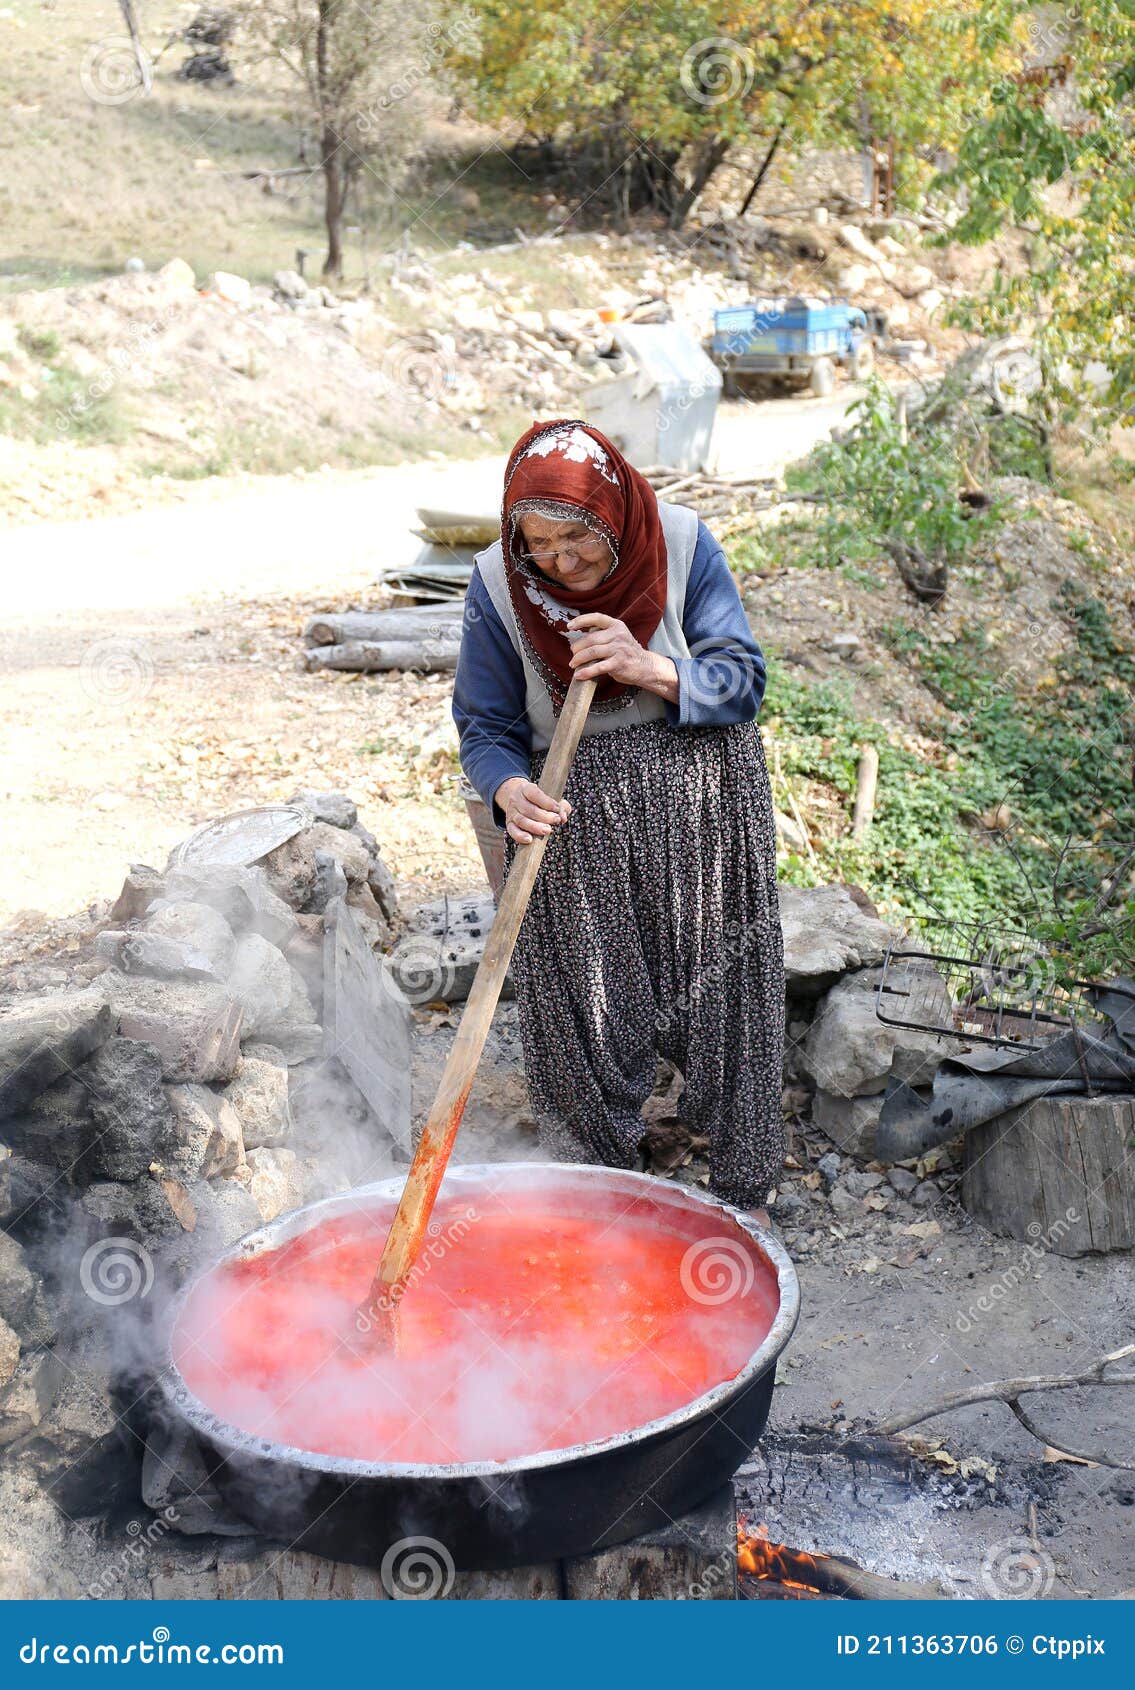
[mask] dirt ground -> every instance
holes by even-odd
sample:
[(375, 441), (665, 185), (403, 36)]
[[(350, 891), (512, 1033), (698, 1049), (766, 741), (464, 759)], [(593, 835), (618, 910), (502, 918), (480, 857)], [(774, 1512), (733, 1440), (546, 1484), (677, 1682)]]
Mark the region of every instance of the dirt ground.
[[(770, 1210), (800, 1275), (801, 1320), (780, 1368), (770, 1422), (770, 1435), (867, 1432), (886, 1417), (1006, 1375), (1070, 1373), (1131, 1341), (1135, 1328), (1135, 1286), (1126, 1254), (1070, 1260), (994, 1237), (969, 1219), (960, 1203), (960, 1172), (945, 1155), (926, 1181), (934, 1196), (916, 1206), (881, 1181), (877, 1208), (830, 1203), (856, 1165), (846, 1158), (830, 1190), (816, 1168), (833, 1147), (795, 1116), (787, 1093), (791, 1155)], [(916, 1580), (939, 1578), (957, 1598), (1022, 1595), (1012, 1584), (1014, 1557), (1035, 1523), (1045, 1595), (1057, 1599), (1080, 1595), (1109, 1599), (1135, 1591), (1135, 1473), (1064, 1462), (1025, 1433), (1003, 1402), (956, 1410), (907, 1433), (927, 1478), (926, 1494), (906, 1486), (864, 1493), (873, 1506), (846, 1508), (821, 1526), (808, 1515), (806, 1487), (795, 1487), (778, 1503), (766, 1494), (759, 1460), (741, 1476), (741, 1495), (750, 1517), (798, 1548), (849, 1554), (874, 1570)], [(465, 1163), (540, 1159), (539, 1141), (527, 1108), (515, 1004), (500, 1007), (461, 1130), (457, 1155)], [(1036, 1417), (1053, 1439), (1110, 1450), (1135, 1464), (1128, 1391), (1053, 1392), (1031, 1399)], [(417, 1016), (413, 1103), (420, 1114), (429, 1106), (458, 1017), (422, 1010)], [(707, 1165), (697, 1157), (675, 1177), (704, 1185)], [(841, 1536), (809, 1537), (818, 1528)]]

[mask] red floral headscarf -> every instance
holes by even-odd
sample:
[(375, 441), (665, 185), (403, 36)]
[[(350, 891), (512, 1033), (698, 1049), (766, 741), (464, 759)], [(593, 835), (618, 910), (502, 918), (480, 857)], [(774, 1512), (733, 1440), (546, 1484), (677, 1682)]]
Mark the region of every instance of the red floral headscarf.
[[(601, 432), (578, 420), (560, 419), (533, 426), (514, 446), (505, 474), (501, 536), (510, 598), (528, 656), (548, 688), (557, 714), (573, 674), (569, 666), (572, 643), (564, 625), (573, 615), (599, 611), (623, 621), (645, 648), (664, 614), (667, 586), (667, 553), (656, 496), (648, 482)], [(521, 515), (538, 510), (565, 520), (578, 520), (609, 542), (615, 562), (597, 586), (556, 596), (557, 587), (523, 559), (523, 539), (517, 524)], [(626, 705), (634, 689), (604, 676), (596, 692), (597, 707), (611, 709)]]

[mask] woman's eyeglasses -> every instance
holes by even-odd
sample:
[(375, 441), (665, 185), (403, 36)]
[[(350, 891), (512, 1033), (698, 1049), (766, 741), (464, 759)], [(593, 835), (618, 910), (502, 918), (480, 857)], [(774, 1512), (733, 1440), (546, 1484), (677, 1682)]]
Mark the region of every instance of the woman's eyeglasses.
[(560, 557), (570, 557), (583, 560), (599, 560), (607, 554), (606, 542), (597, 538), (590, 538), (570, 542), (556, 549), (525, 552), (519, 554), (522, 562), (540, 567), (548, 565)]

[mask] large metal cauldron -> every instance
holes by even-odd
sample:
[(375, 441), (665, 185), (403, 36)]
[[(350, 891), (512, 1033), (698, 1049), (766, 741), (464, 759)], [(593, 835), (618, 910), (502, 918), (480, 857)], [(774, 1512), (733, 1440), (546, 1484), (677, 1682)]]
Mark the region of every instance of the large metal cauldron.
[[(653, 1204), (667, 1229), (694, 1240), (748, 1235), (780, 1293), (773, 1327), (737, 1376), (662, 1418), (603, 1440), (508, 1461), (445, 1465), (367, 1462), (313, 1453), (267, 1442), (222, 1421), (189, 1391), (174, 1363), (167, 1338), (158, 1392), (162, 1413), (189, 1425), (227, 1505), (266, 1535), (333, 1559), (378, 1567), (392, 1543), (422, 1535), (443, 1543), (458, 1568), (486, 1570), (556, 1560), (623, 1542), (684, 1514), (719, 1489), (751, 1451), (767, 1421), (777, 1359), (797, 1323), (799, 1295), (795, 1270), (779, 1241), (750, 1217), (709, 1197), (636, 1173), (573, 1165), (498, 1164), (453, 1168), (445, 1178), (438, 1214), (452, 1201), (467, 1207), (481, 1189), (554, 1189), (566, 1212), (616, 1216), (633, 1205)], [(280, 1218), (242, 1240), (221, 1259), (233, 1262), (277, 1248), (319, 1221), (388, 1199), (392, 1217), (403, 1183), (395, 1180), (319, 1202)], [(173, 1305), (171, 1327), (192, 1289), (189, 1285)]]

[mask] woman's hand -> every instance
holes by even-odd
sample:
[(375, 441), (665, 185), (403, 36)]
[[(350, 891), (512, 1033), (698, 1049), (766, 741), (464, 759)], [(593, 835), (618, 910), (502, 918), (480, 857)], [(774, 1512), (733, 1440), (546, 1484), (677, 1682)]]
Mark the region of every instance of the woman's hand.
[(643, 648), (624, 622), (603, 613), (585, 613), (572, 618), (568, 625), (569, 630), (582, 631), (582, 636), (574, 641), (570, 664), (576, 679), (589, 680), (608, 676), (622, 684), (637, 686), (676, 703), (679, 695), (677, 670), (672, 660)]
[(523, 777), (511, 777), (500, 784), (494, 795), (495, 802), (505, 814), (507, 832), (519, 844), (530, 844), (536, 837), (550, 834), (552, 828), (566, 822), (572, 811), (572, 805), (565, 800), (556, 800), (543, 792), (537, 784)]

